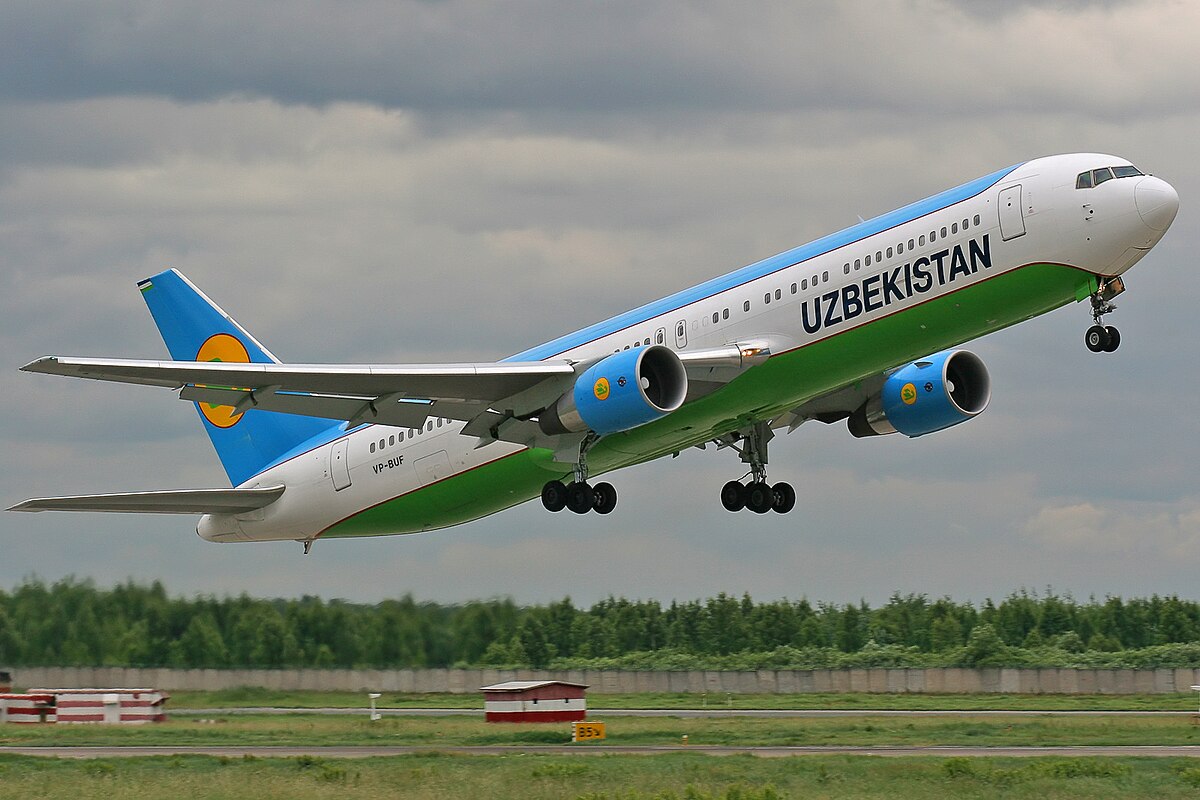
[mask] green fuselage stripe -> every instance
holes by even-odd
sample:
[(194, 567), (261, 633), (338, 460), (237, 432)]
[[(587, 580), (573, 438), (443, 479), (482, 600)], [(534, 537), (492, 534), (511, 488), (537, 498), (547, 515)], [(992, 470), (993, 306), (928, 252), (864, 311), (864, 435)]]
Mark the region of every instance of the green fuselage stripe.
[[(899, 365), (960, 344), (1088, 296), (1094, 289), (1094, 276), (1074, 268), (1050, 264), (1034, 264), (1002, 274), (784, 354), (774, 356), (721, 389), (688, 404), (664, 418), (623, 433), (605, 436), (588, 453), (592, 476), (675, 452), (785, 412), (807, 401)], [(355, 537), (419, 531), (450, 526), (491, 514), (538, 496), (543, 484), (556, 474), (546, 469), (553, 456), (548, 450), (533, 449), (520, 451), (369, 508), (326, 529), (324, 537)]]

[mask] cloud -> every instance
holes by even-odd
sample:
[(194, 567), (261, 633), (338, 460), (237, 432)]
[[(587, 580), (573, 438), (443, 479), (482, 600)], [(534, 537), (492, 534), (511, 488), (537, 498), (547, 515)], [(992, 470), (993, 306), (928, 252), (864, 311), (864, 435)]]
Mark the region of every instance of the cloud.
[(56, 493), (221, 485), (224, 477), (190, 407), (166, 391), (14, 374), (15, 367), (45, 353), (155, 357), (165, 352), (133, 283), (167, 266), (178, 267), (285, 359), (333, 362), (481, 360), (505, 356), (984, 173), (1044, 153), (1092, 150), (1125, 154), (1178, 187), (1184, 210), (1166, 240), (1132, 272), (1114, 321), (1126, 335), (1119, 353), (1097, 358), (1082, 348), (1087, 309), (1076, 305), (970, 344), (993, 372), (993, 406), (977, 420), (927, 438), (852, 440), (843, 427), (808, 424), (771, 445), (771, 478), (795, 483), (801, 503), (789, 517), (726, 514), (716, 491), (743, 468), (731, 452), (694, 451), (613, 474), (622, 501), (610, 518), (547, 515), (534, 503), (433, 535), (320, 543), (308, 559), (288, 545), (216, 546), (198, 540), (191, 518), (0, 514), (0, 587), (27, 575), (163, 578), (173, 590), (339, 595), (368, 601), (408, 591), (440, 601), (509, 593), (524, 601), (617, 594), (665, 599), (729, 593), (880, 602), (894, 589), (977, 598), (1048, 583), (1078, 593), (1195, 591), (1195, 375), (1186, 367), (1200, 273), (1189, 267), (1200, 242), (1187, 214), (1200, 189), (1193, 134), (1200, 126), (1190, 34), (1195, 8), (1169, 2), (1023, 5), (994, 15), (971, 3), (897, 2), (812, 8), (707, 4), (227, 4), (8, 4), (0, 39), (0, 132), (0, 354), (7, 370), (0, 401), (3, 502)]

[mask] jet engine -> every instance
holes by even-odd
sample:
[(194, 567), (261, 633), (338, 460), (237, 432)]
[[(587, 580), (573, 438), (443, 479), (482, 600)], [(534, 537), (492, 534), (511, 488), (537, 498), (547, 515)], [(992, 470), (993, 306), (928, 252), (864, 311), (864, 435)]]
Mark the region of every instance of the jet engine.
[(947, 428), (972, 418), (985, 410), (990, 400), (990, 377), (982, 360), (973, 353), (963, 350), (951, 350), (941, 352), (903, 367), (888, 376), (881, 390), (849, 417), (848, 424), (850, 432), (857, 438), (899, 432), (909, 437), (916, 437)]
[(574, 386), (538, 417), (540, 428), (549, 435), (590, 430), (600, 435), (628, 430), (659, 418), (679, 408), (685, 399), (688, 385), (686, 372), (678, 356), (666, 346), (654, 345), (634, 348), (610, 355), (585, 370), (576, 380)]

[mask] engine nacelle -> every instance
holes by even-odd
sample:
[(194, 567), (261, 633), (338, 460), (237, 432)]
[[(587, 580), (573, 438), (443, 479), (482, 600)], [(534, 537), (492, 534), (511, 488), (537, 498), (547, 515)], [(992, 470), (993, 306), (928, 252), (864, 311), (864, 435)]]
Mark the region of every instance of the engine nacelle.
[(610, 355), (589, 368), (578, 377), (573, 387), (539, 417), (540, 428), (549, 435), (590, 430), (598, 434), (605, 434), (628, 430), (659, 418), (679, 408), (685, 399), (688, 384), (685, 370), (678, 356), (666, 346), (653, 345), (635, 348)]
[(947, 428), (972, 418), (985, 410), (990, 400), (990, 377), (982, 360), (973, 353), (962, 349), (938, 353), (899, 369), (887, 378), (880, 393), (867, 401), (848, 421), (850, 432), (857, 437), (880, 435), (899, 432), (911, 438)]

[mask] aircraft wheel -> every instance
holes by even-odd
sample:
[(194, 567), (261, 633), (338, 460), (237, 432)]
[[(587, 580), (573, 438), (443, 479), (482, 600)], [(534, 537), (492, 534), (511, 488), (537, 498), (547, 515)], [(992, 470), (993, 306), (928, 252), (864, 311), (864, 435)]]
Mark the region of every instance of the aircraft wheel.
[(1107, 330), (1104, 326), (1094, 325), (1088, 329), (1085, 335), (1085, 343), (1088, 349), (1093, 352), (1103, 352), (1109, 344), (1110, 338)]
[(738, 481), (734, 480), (725, 484), (722, 488), (720, 496), (723, 507), (730, 512), (736, 512), (742, 510), (746, 505), (746, 487)]
[(788, 483), (784, 482), (776, 483), (772, 488), (773, 502), (773, 510), (778, 513), (785, 514), (789, 512), (794, 508), (796, 501), (796, 493), (792, 486)]
[(746, 507), (756, 513), (762, 514), (768, 512), (774, 504), (774, 496), (770, 486), (764, 482), (753, 482), (746, 487)]
[(576, 514), (585, 514), (593, 508), (594, 492), (586, 482), (573, 482), (566, 487), (566, 507)]
[(566, 507), (567, 501), (567, 487), (560, 481), (554, 480), (546, 483), (542, 490), (541, 497), (543, 505), (548, 511), (557, 512)]
[(610, 484), (606, 482), (597, 483), (593, 488), (593, 509), (600, 514), (607, 514), (612, 512), (615, 508), (617, 504), (617, 493), (615, 488)]
[(1104, 352), (1113, 352), (1117, 350), (1121, 341), (1121, 337), (1119, 331), (1114, 327), (1110, 326), (1106, 326), (1104, 330), (1108, 338), (1108, 343), (1104, 348)]

